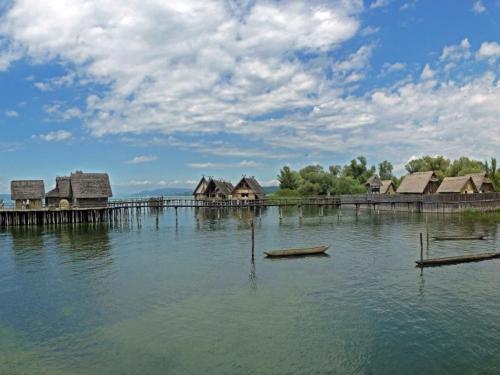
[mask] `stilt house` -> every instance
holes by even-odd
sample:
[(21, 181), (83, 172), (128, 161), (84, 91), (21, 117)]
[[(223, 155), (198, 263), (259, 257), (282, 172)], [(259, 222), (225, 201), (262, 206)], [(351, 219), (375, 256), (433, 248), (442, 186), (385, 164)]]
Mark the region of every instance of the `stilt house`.
[(70, 208), (72, 195), (71, 188), (70, 177), (67, 176), (63, 177), (56, 177), (56, 187), (48, 192), (45, 196), (45, 201), (47, 207), (66, 209)]
[(231, 194), (234, 188), (232, 184), (228, 182), (222, 180), (210, 179), (207, 185), (206, 191), (205, 191), (207, 199), (231, 199)]
[(43, 205), (42, 203), (45, 193), (44, 184), (43, 180), (16, 180), (11, 182), (11, 199), (15, 201), (15, 205), (16, 209), (41, 209)]
[(439, 186), (439, 180), (436, 175), (432, 170), (427, 172), (416, 172), (406, 176), (397, 190), (397, 193), (402, 194), (434, 194), (437, 190)]
[(197, 200), (202, 200), (207, 198), (206, 192), (208, 184), (208, 182), (204, 176), (202, 178), (196, 187), (193, 193), (194, 199)]
[(231, 196), (233, 200), (259, 200), (264, 199), (266, 195), (264, 190), (262, 187), (254, 177), (248, 177), (244, 176), (238, 183), (232, 191)]
[(446, 177), (442, 182), (437, 191), (438, 194), (473, 194), (478, 192), (476, 185), (475, 185), (471, 176), (461, 176), (457, 177)]
[(391, 180), (382, 180), (381, 182), (382, 184), (380, 188), (380, 194), (385, 194), (389, 195), (396, 194), (396, 187), (393, 181)]
[(495, 187), (491, 179), (487, 176), (485, 172), (480, 172), (482, 173), (477, 173), (465, 175), (471, 177), (479, 193), (483, 193), (496, 192)]
[(379, 194), (382, 183), (379, 177), (375, 175), (370, 177), (367, 181), (365, 185), (367, 189), (368, 194)]
[(113, 197), (108, 174), (104, 173), (85, 173), (78, 171), (71, 174), (70, 179), (72, 198), (72, 205), (75, 207), (101, 207), (106, 206), (110, 197)]

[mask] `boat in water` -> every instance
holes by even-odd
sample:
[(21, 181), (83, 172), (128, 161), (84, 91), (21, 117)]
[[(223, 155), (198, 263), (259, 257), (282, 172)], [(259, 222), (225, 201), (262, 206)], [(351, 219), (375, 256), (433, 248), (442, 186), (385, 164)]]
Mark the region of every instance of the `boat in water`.
[(286, 257), (316, 255), (324, 254), (329, 247), (330, 246), (316, 246), (318, 247), (302, 248), (287, 249), (268, 251), (263, 253), (268, 257)]

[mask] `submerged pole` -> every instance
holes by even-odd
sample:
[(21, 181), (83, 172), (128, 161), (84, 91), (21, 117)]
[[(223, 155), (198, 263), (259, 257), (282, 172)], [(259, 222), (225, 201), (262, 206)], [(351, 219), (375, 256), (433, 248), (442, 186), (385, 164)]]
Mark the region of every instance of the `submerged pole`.
[(427, 231), (427, 237), (426, 235), (427, 241), (427, 249), (429, 249), (429, 234)]
[(421, 249), (420, 254), (420, 259), (422, 263), (423, 261), (423, 235), (421, 231), (420, 236), (420, 245)]
[(254, 221), (252, 218), (251, 223), (251, 244), (252, 256), (252, 260), (254, 259), (255, 243), (255, 228)]

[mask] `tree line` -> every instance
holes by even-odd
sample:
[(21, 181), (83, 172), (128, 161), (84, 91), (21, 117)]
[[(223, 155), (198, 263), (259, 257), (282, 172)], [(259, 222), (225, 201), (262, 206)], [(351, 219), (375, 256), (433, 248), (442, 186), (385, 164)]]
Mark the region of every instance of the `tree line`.
[[(288, 165), (281, 168), (278, 176), (279, 188), (275, 195), (282, 196), (331, 195), (348, 194), (360, 194), (367, 192), (366, 183), (370, 177), (377, 175), (383, 180), (392, 180), (398, 187), (404, 177), (397, 178), (393, 173), (393, 164), (386, 160), (378, 164), (369, 166), (366, 157), (359, 156), (345, 165), (331, 165), (326, 169), (320, 165), (309, 165), (297, 171), (292, 169)], [(497, 168), (497, 162), (494, 157), (489, 161), (479, 161), (464, 156), (454, 160), (449, 159), (442, 156), (426, 156), (409, 161), (405, 166), (407, 173), (434, 171), (440, 180), (449, 177), (462, 176), (467, 174), (484, 172), (491, 178), (495, 187), (500, 177), (500, 172)]]

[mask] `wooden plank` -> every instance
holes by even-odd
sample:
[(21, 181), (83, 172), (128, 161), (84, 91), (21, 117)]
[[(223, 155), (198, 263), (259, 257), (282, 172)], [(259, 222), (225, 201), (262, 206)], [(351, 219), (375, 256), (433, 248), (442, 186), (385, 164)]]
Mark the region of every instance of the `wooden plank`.
[(477, 254), (447, 257), (428, 259), (416, 261), (416, 267), (426, 267), (448, 265), (462, 263), (471, 262), (475, 262), (492, 259), (500, 258), (500, 252), (490, 252), (488, 253), (481, 253)]
[(471, 236), (433, 236), (432, 238), (437, 241), (443, 241), (462, 240), (483, 240), (487, 237), (484, 235), (473, 235)]

